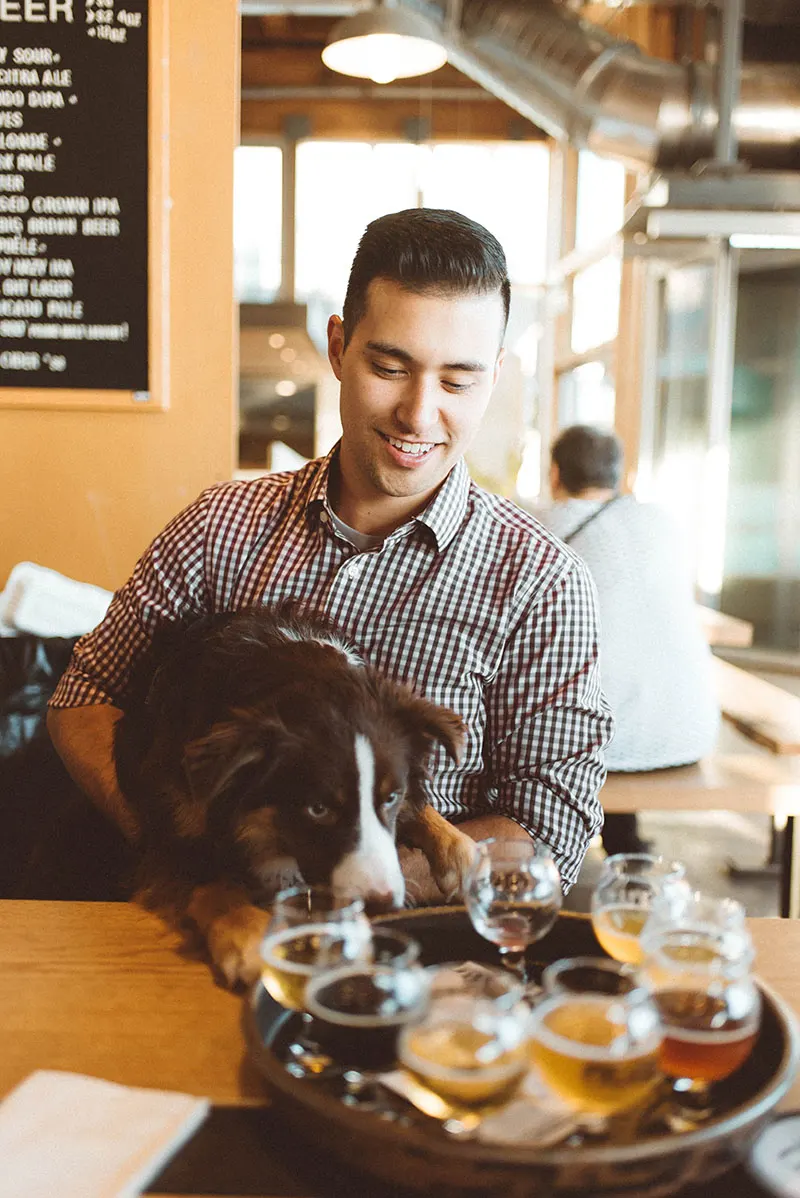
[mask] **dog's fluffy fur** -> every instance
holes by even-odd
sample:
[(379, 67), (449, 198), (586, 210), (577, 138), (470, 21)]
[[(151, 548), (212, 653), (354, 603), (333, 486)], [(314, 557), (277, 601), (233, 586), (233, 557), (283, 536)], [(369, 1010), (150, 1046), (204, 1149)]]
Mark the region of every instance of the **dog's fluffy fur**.
[(105, 827), (94, 847), (86, 830), (55, 838), (37, 855), (40, 874), (60, 868), (65, 852), (73, 856), (70, 865), (84, 880), (97, 871), (85, 857), (102, 858), (105, 887), (115, 873), (125, 892), (172, 914), (177, 923), (189, 916), (206, 939), (213, 961), (228, 982), (251, 979), (258, 967), (258, 945), (269, 917), (257, 906), (288, 882), (323, 883), (381, 906), (401, 905), (405, 894), (395, 840), (423, 849), (445, 898), (459, 892), (473, 854), (472, 842), (429, 807), (423, 790), (426, 762), (437, 743), (457, 759), (464, 730), (458, 717), (378, 675), (321, 619), (306, 620), (284, 607), (231, 613), (207, 619), (159, 641), (140, 673), (131, 702), (118, 726), (115, 750), (121, 788), (143, 831), (136, 852), (124, 854), (122, 839)]

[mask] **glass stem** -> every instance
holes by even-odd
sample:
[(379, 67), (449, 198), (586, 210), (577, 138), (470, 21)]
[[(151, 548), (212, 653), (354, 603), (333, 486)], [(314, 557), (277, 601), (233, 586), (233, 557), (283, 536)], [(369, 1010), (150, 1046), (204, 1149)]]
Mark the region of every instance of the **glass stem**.
[(526, 967), (524, 949), (520, 950), (504, 949), (500, 949), (501, 962), (507, 969), (518, 977), (523, 983), (527, 981)]

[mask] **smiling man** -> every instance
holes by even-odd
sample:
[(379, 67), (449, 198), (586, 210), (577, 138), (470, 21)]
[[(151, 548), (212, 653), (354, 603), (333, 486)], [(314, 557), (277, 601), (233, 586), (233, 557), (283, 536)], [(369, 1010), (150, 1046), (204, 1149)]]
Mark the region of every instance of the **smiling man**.
[[(550, 846), (567, 888), (576, 878), (589, 840), (603, 822), (597, 796), (604, 777), (602, 751), (612, 728), (599, 683), (595, 593), (582, 561), (512, 503), (485, 492), (470, 480), (462, 455), (477, 433), (501, 366), (510, 290), (503, 249), (487, 230), (456, 212), (416, 209), (384, 216), (367, 227), (353, 263), (342, 317), (332, 316), (328, 327), (329, 359), (341, 387), (342, 439), (328, 455), (294, 472), (212, 487), (173, 520), (146, 551), (96, 631), (81, 640), (51, 704), (49, 727), (68, 769), (91, 797), (133, 838), (137, 831), (118, 788), (113, 765), (113, 729), (129, 694), (132, 667), (164, 623), (293, 598), (331, 618), (376, 668), (462, 716), (466, 745), (457, 765), (439, 751), (431, 760), (428, 796), (436, 808), (473, 837), (534, 838)], [(439, 894), (420, 854), (409, 854), (404, 862), (410, 897), (429, 902)]]

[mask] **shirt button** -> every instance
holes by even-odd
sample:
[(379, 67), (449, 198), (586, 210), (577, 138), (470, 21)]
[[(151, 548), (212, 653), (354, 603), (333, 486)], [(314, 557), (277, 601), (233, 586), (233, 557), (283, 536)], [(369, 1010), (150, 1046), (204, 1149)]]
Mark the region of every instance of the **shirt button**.
[(362, 569), (361, 565), (357, 563), (353, 563), (348, 567), (347, 574), (348, 578), (356, 579), (360, 574)]

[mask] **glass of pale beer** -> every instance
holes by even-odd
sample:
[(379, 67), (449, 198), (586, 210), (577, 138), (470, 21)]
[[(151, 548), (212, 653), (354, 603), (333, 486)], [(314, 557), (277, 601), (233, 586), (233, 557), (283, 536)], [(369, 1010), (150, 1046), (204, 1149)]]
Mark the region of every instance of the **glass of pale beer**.
[(647, 955), (641, 969), (653, 991), (664, 1033), (660, 1056), (661, 1070), (672, 1080), (676, 1101), (672, 1122), (677, 1127), (692, 1126), (708, 1117), (713, 1107), (712, 1085), (729, 1077), (748, 1060), (757, 1038), (761, 1019), (761, 995), (751, 972), (754, 950), (744, 923), (697, 921), (693, 923), (687, 918), (682, 925), (650, 930), (643, 939)]
[(477, 842), (475, 859), (468, 878), (464, 896), (466, 907), (473, 925), (480, 935), (498, 947), (502, 964), (525, 982), (525, 952), (528, 946), (543, 937), (554, 924), (562, 904), (560, 874), (547, 847), (530, 841), (487, 839)]
[(288, 1067), (297, 1076), (324, 1071), (331, 1059), (320, 1052), (310, 1033), (311, 1017), (304, 1011), (306, 990), (309, 980), (320, 969), (331, 969), (338, 963), (358, 959), (364, 952), (372, 931), (360, 898), (345, 898), (326, 887), (294, 887), (278, 893), (272, 905), (270, 924), (261, 946), (263, 986), (281, 1006), (302, 1012), (302, 1032), (288, 1048), (292, 1059)]
[(543, 975), (544, 996), (533, 1010), (529, 1024), (531, 1058), (545, 1083), (585, 1121), (586, 1130), (602, 1134), (610, 1117), (644, 1104), (661, 1079), (659, 1052), (662, 1035), (658, 1011), (647, 987), (631, 967), (605, 959), (580, 958), (562, 960), (546, 968)]
[(501, 1100), (511, 1094), (528, 1068), (526, 1041), (529, 1009), (523, 1002), (511, 1008), (504, 1002), (463, 992), (448, 991), (432, 999), (423, 1019), (403, 1029), (398, 1040), (398, 1059), (408, 1071), (443, 1098), (463, 1105), (479, 1107)]
[(595, 936), (604, 950), (617, 961), (638, 965), (644, 959), (640, 937), (657, 898), (688, 888), (684, 880), (685, 868), (682, 863), (647, 854), (619, 854), (607, 858), (592, 895), (591, 916)]

